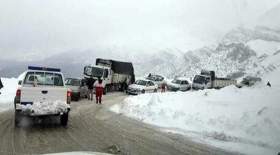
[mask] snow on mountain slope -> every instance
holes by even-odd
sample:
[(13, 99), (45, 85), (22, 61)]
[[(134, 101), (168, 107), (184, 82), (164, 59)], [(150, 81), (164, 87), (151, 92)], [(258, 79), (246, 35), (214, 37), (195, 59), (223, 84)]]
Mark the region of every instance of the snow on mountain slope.
[(236, 78), (248, 74), (256, 76), (260, 76), (277, 68), (277, 61), (280, 61), (278, 57), (280, 41), (280, 32), (264, 27), (257, 27), (254, 29), (238, 28), (233, 30), (226, 34), (218, 45), (206, 47), (190, 51), (177, 55), (172, 54), (173, 50), (168, 49), (163, 53), (159, 53), (155, 55), (143, 62), (140, 68), (142, 68), (144, 72), (155, 72), (159, 74), (162, 74), (168, 77), (181, 76), (185, 76), (192, 77), (203, 69), (215, 70), (218, 76), (228, 76)]
[(247, 45), (248, 46), (257, 53), (258, 56), (266, 55), (270, 55), (270, 56), (274, 54), (276, 51), (280, 50), (280, 42), (271, 41), (267, 41), (258, 39), (257, 40), (253, 40), (248, 42)]
[(270, 154), (277, 154), (280, 148), (280, 123), (279, 119), (280, 115), (279, 111), (280, 109), (279, 99), (280, 87), (280, 81), (278, 77), (280, 76), (280, 70), (275, 70), (262, 78), (271, 80), (272, 88), (266, 86), (265, 82), (257, 84), (255, 87), (239, 89), (233, 86), (218, 90), (207, 90), (190, 92), (164, 93), (147, 94), (129, 97), (125, 99), (123, 103), (111, 107), (112, 112), (113, 111), (141, 121), (161, 127), (163, 131), (179, 133), (191, 137), (195, 140), (229, 150), (247, 154), (257, 155)]

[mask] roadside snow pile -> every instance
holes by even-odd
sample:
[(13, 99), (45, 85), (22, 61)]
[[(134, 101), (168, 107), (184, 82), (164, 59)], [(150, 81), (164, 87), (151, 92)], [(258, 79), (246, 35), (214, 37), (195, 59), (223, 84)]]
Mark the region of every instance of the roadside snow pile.
[(43, 102), (35, 102), (31, 105), (32, 104), (22, 105), (21, 104), (23, 111), (28, 113), (33, 112), (33, 114), (37, 115), (48, 114), (53, 114), (62, 113), (67, 111), (67, 108), (71, 108), (70, 107), (66, 102), (62, 101), (58, 101), (50, 102), (47, 101)]
[(4, 86), (0, 91), (1, 92), (0, 97), (0, 112), (2, 111), (13, 107), (13, 103), (12, 105), (15, 96), (17, 85), (17, 79), (15, 78), (1, 78), (2, 82)]
[(190, 92), (164, 93), (147, 94), (125, 98), (123, 104), (112, 106), (111, 110), (142, 121), (146, 123), (153, 124), (165, 128), (164, 130), (170, 132), (175, 132), (188, 135), (196, 139), (228, 150), (249, 154), (275, 154), (280, 151), (280, 105), (279, 101), (280, 87), (266, 87), (263, 83), (251, 88), (238, 89), (234, 85), (220, 90), (209, 90)]

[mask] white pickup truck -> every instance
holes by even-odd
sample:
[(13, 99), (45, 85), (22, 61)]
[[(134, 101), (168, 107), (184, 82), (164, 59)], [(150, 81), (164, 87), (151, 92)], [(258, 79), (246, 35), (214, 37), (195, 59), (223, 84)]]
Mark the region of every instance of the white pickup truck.
[(20, 124), (22, 116), (29, 116), (36, 117), (47, 116), (51, 116), (55, 115), (60, 116), (61, 125), (66, 126), (68, 121), (68, 116), (70, 109), (71, 91), (65, 87), (63, 74), (59, 71), (61, 69), (40, 67), (29, 66), (27, 71), (23, 72), (18, 79), (18, 87), (14, 101), (15, 115), (15, 126), (18, 126)]

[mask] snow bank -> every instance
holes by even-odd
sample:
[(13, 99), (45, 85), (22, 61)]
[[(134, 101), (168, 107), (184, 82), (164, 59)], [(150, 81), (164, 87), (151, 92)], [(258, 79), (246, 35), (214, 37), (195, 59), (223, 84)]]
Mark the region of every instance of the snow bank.
[(47, 101), (43, 102), (35, 102), (31, 105), (32, 104), (22, 105), (21, 104), (23, 112), (34, 112), (32, 113), (36, 115), (53, 114), (62, 113), (67, 111), (67, 108), (71, 108), (70, 107), (66, 102), (62, 101), (58, 101), (50, 102)]
[[(269, 88), (263, 83), (252, 88), (245, 88), (239, 89), (233, 86), (218, 90), (209, 90), (190, 92), (167, 93), (147, 94), (136, 96), (126, 98), (123, 104), (112, 106), (111, 110), (117, 113), (122, 113), (128, 116), (142, 121), (146, 123), (153, 124), (164, 128), (165, 131), (181, 133), (193, 137), (197, 140), (205, 142), (229, 150), (249, 154), (277, 154), (280, 150), (280, 105), (279, 101), (280, 87), (275, 79), (273, 81), (276, 87)], [(276, 75), (267, 78), (275, 77)], [(278, 73), (278, 78), (280, 74)]]
[(15, 78), (1, 78), (2, 82), (4, 86), (0, 91), (1, 92), (0, 97), (0, 112), (2, 111), (13, 107), (13, 101), (15, 96), (17, 85), (17, 79)]

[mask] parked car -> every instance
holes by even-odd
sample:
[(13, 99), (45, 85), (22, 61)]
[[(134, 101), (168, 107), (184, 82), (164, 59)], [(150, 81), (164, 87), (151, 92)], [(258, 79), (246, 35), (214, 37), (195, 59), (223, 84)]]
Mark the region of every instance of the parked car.
[(129, 85), (127, 92), (129, 94), (137, 95), (140, 94), (155, 92), (157, 92), (158, 88), (158, 85), (156, 84), (152, 81), (145, 79), (141, 79), (137, 80), (134, 84)]
[(171, 82), (167, 84), (167, 89), (171, 91), (187, 91), (191, 89), (191, 84), (189, 82), (186, 78), (177, 78), (171, 81)]
[(165, 81), (165, 78), (163, 76), (154, 74), (149, 74), (146, 78), (146, 79), (151, 81), (158, 85), (159, 88)]
[(70, 89), (72, 92), (72, 94), (71, 99), (77, 101), (79, 101), (80, 98), (86, 98), (87, 96), (88, 89), (86, 85), (85, 80), (80, 79), (76, 78), (66, 78), (65, 83), (66, 87)]
[(263, 80), (261, 78), (257, 77), (250, 76), (246, 76), (241, 82), (236, 85), (238, 88), (242, 88), (244, 86), (249, 86), (249, 87), (254, 85), (258, 82), (260, 82)]
[(60, 71), (60, 69), (54, 68), (39, 67), (33, 66), (29, 66), (27, 71), (23, 72), (18, 78), (18, 86), (14, 100), (15, 118), (14, 116), (16, 128), (20, 123), (23, 116), (38, 117), (45, 116), (43, 117), (50, 116), (60, 116), (60, 121), (62, 126), (67, 126), (68, 119), (68, 115), (70, 111), (71, 91), (67, 88), (65, 86), (63, 74)]

